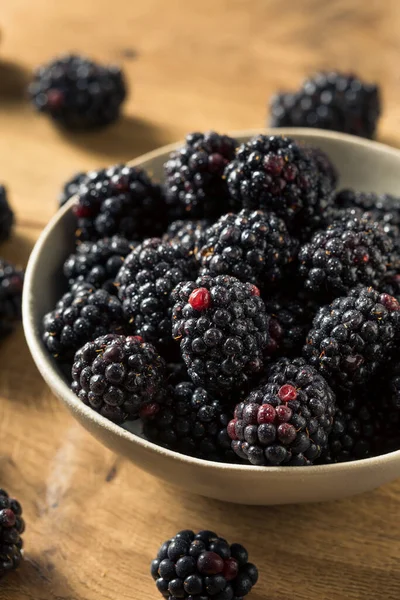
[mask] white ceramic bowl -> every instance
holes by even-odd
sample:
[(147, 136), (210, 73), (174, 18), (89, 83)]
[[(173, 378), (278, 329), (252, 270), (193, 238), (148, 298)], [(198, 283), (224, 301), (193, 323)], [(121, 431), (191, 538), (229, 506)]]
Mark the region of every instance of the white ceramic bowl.
[[(324, 501), (345, 497), (375, 488), (400, 476), (400, 451), (362, 461), (324, 466), (298, 467), (263, 467), (223, 464), (199, 460), (164, 449), (107, 420), (79, 401), (69, 388), (68, 382), (41, 342), (41, 321), (44, 314), (53, 308), (61, 293), (62, 281), (62, 264), (74, 247), (74, 222), (70, 202), (53, 217), (42, 233), (32, 252), (26, 272), (23, 302), (23, 319), (26, 338), (34, 360), (40, 372), (52, 390), (64, 403), (80, 423), (110, 449), (131, 459), (136, 465), (158, 477), (202, 495), (231, 502), (258, 505)], [(342, 134), (309, 129), (282, 129), (265, 132), (285, 134), (321, 148), (330, 156), (340, 173), (340, 186), (350, 186), (360, 190), (400, 194), (400, 152), (381, 144)], [(130, 164), (146, 168), (156, 179), (162, 179), (162, 166), (171, 150), (181, 144), (175, 144), (144, 155)], [(242, 142), (261, 131), (244, 131), (234, 135)]]

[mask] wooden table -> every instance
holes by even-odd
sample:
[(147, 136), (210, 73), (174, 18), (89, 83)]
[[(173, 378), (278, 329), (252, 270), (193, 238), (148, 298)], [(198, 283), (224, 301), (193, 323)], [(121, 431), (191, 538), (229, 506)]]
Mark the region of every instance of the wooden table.
[[(0, 24), (3, 34), (0, 55), (0, 180), (8, 185), (19, 222), (13, 239), (1, 249), (6, 257), (24, 264), (40, 231), (55, 210), (60, 184), (74, 172), (126, 160), (183, 136), (188, 131), (214, 128), (221, 132), (250, 127), (264, 126), (267, 99), (275, 89), (295, 86), (305, 74), (326, 66), (355, 71), (383, 86), (385, 110), (378, 138), (398, 146), (400, 139), (400, 100), (399, 53), (400, 3), (396, 0), (329, 0), (302, 0), (283, 2), (279, 0), (168, 0), (69, 0), (65, 2), (14, 0), (1, 3)], [(27, 523), (25, 563), (19, 571), (0, 583), (0, 600), (148, 600), (159, 597), (147, 569), (159, 543), (181, 528), (213, 528), (232, 540), (245, 542), (260, 569), (261, 579), (249, 600), (398, 600), (400, 596), (400, 481), (354, 499), (329, 504), (262, 508), (228, 505), (179, 491), (147, 475), (101, 446), (73, 420), (44, 384), (31, 359), (21, 329), (0, 346), (0, 484), (22, 500)], [(62, 133), (45, 118), (34, 114), (23, 94), (32, 67), (71, 49), (101, 60), (122, 63), (132, 90), (123, 119), (106, 131), (87, 135)]]

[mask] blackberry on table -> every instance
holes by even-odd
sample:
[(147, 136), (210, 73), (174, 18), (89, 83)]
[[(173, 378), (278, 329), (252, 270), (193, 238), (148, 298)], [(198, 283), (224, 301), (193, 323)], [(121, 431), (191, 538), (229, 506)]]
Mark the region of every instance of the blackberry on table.
[(174, 387), (169, 398), (161, 405), (156, 404), (143, 413), (142, 417), (144, 421), (144, 433), (149, 440), (172, 450), (188, 455), (207, 460), (226, 462), (236, 462), (236, 457), (231, 449), (230, 440), (226, 428), (232, 416), (232, 411), (219, 400), (214, 398), (203, 388), (197, 387), (191, 382), (181, 382)]
[(35, 71), (33, 80), (29, 87), (29, 93), (34, 107), (40, 112), (47, 114), (58, 123), (67, 128), (76, 129), (96, 128), (107, 125), (118, 119), (121, 105), (126, 95), (126, 86), (123, 74), (120, 68), (115, 66), (104, 66), (88, 59), (77, 55), (65, 55), (50, 62), (40, 67)]
[(163, 543), (158, 552), (157, 557), (151, 564), (151, 574), (156, 583), (157, 588), (165, 599), (174, 600), (182, 598), (189, 600), (243, 600), (258, 581), (258, 570), (254, 564), (248, 562), (248, 552), (241, 544), (235, 543), (230, 545), (225, 539), (208, 530), (200, 531), (196, 534), (190, 530), (185, 530), (177, 533), (175, 537)]
[(215, 218), (228, 211), (229, 207), (229, 196), (225, 180), (223, 176), (225, 168), (234, 157), (237, 141), (226, 135), (221, 135), (213, 131), (205, 133), (192, 132), (186, 136), (185, 145), (172, 153), (164, 166), (165, 174), (165, 192), (170, 214), (172, 220), (186, 218), (194, 219)]
[(14, 224), (14, 213), (9, 204), (8, 199), (7, 191), (4, 185), (0, 185), (0, 242), (7, 240), (10, 236), (12, 228)]
[(4, 489), (0, 489), (0, 578), (18, 567), (22, 559), (22, 551), (23, 541), (21, 536), (25, 529), (25, 524), (22, 516), (22, 508), (19, 502), (15, 499), (11, 498)]
[(22, 295), (24, 279), (24, 271), (16, 267), (12, 263), (0, 258), (0, 338), (4, 337), (12, 331), (16, 322), (21, 320), (21, 313)]
[(232, 276), (203, 276), (194, 281), (178, 284), (172, 295), (175, 304), (172, 313), (173, 326), (172, 331), (173, 338), (180, 343), (182, 357), (188, 368), (188, 373), (195, 385), (219, 393), (225, 393), (229, 390), (234, 390), (238, 395), (251, 381), (252, 377), (261, 371), (263, 366), (263, 354), (269, 341), (268, 326), (269, 325), (264, 303), (260, 297), (258, 288), (252, 284), (241, 282)]
[(71, 198), (77, 194), (81, 184), (86, 180), (87, 176), (87, 172), (77, 172), (68, 180), (66, 182), (63, 187), (59, 196), (59, 206), (61, 207)]
[(72, 375), (73, 381), (71, 387), (75, 394), (86, 404), (103, 416), (119, 424), (128, 419), (136, 419), (149, 403), (162, 401), (165, 384), (165, 363), (151, 344), (146, 343), (138, 336), (128, 336), (112, 334), (107, 334), (87, 343), (76, 352), (72, 369)]
[(320, 308), (314, 320), (303, 350), (303, 355), (328, 381), (337, 394), (342, 389), (347, 389), (366, 384), (377, 371), (388, 359), (398, 345), (400, 332), (400, 304), (395, 298), (370, 288), (360, 286), (348, 292), (348, 296), (336, 298), (331, 304)]
[(86, 179), (81, 183), (73, 209), (77, 222), (77, 238), (82, 241), (93, 240), (118, 234), (132, 240), (139, 240), (152, 235), (161, 234), (164, 230), (166, 223), (166, 205), (162, 195), (160, 186), (152, 182), (147, 173), (142, 169), (125, 165), (117, 165), (98, 171), (89, 172)]
[(171, 314), (172, 306), (171, 293), (178, 283), (186, 281), (192, 278), (196, 268), (196, 264), (192, 255), (178, 246), (163, 242), (157, 238), (151, 238), (146, 240), (129, 254), (120, 270), (116, 280), (119, 288), (119, 297), (123, 305), (124, 313), (134, 333), (143, 337), (148, 342), (164, 345), (171, 342)]
[(124, 333), (122, 306), (118, 298), (110, 294), (104, 289), (96, 289), (89, 284), (83, 283), (73, 286), (58, 302), (55, 309), (44, 316), (43, 321), (43, 332), (42, 336), (43, 342), (49, 352), (60, 361), (68, 361), (83, 344), (107, 333)]
[(289, 235), (284, 221), (272, 213), (267, 213), (263, 211), (252, 211), (244, 209), (237, 214), (229, 213), (223, 216), (206, 231), (204, 244), (198, 253), (201, 264), (200, 274), (213, 276), (224, 275), (231, 275), (244, 282), (249, 282), (261, 287), (266, 287), (282, 279), (290, 264), (294, 259), (297, 252), (297, 242)]
[(172, 222), (168, 227), (166, 232), (162, 237), (162, 241), (182, 246), (187, 251), (191, 251), (195, 252), (204, 245), (205, 238), (205, 234), (208, 228), (211, 224), (211, 221), (207, 219), (203, 219), (199, 220), (177, 220)]
[(305, 80), (299, 90), (293, 93), (279, 93), (272, 97), (270, 104), (270, 127), (309, 127), (339, 131), (368, 138), (374, 137), (379, 116), (381, 112), (379, 89), (377, 85), (365, 83), (353, 74), (347, 74), (336, 72), (320, 72)]
[(110, 238), (104, 238), (95, 242), (84, 242), (78, 245), (75, 253), (70, 255), (64, 264), (63, 271), (70, 285), (72, 285), (77, 282), (85, 282), (90, 284), (97, 288), (102, 287), (111, 293), (116, 293), (117, 289), (114, 285), (117, 274), (123, 264), (126, 257), (133, 249), (136, 244), (121, 236), (116, 235)]
[(328, 446), (328, 435), (332, 426), (335, 409), (335, 395), (325, 380), (316, 369), (309, 365), (301, 358), (289, 359), (283, 358), (269, 366), (267, 382), (251, 392), (247, 398), (236, 406), (234, 419), (228, 424), (228, 432), (232, 440), (232, 448), (240, 457), (254, 465), (281, 466), (300, 466), (313, 464)]

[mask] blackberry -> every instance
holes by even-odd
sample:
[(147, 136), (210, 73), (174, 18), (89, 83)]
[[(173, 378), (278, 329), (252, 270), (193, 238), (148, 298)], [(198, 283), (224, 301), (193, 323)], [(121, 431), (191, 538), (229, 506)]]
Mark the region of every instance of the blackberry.
[(59, 196), (59, 207), (61, 207), (71, 198), (77, 194), (81, 184), (86, 180), (87, 176), (87, 172), (78, 172), (74, 175), (65, 183)]
[(400, 329), (400, 304), (395, 298), (370, 288), (360, 286), (348, 292), (348, 296), (336, 298), (331, 304), (320, 308), (313, 322), (313, 326), (308, 335), (303, 351), (304, 356), (328, 381), (336, 392), (342, 389), (348, 389), (368, 383), (371, 378), (386, 361), (398, 344)]
[(5, 336), (13, 330), (15, 323), (21, 319), (21, 313), (22, 295), (24, 279), (24, 271), (19, 269), (9, 262), (0, 258), (0, 338)]
[(230, 446), (230, 439), (227, 433), (226, 428), (231, 418), (232, 412), (217, 399), (213, 398), (205, 389), (197, 387), (191, 382), (182, 382), (175, 386), (169, 399), (161, 406), (156, 404), (143, 414), (144, 426), (144, 433), (149, 440), (160, 445), (183, 454), (209, 460), (224, 462), (237, 462)]
[(223, 174), (226, 166), (234, 158), (237, 141), (225, 135), (220, 135), (214, 132), (201, 133), (195, 132), (187, 135), (185, 145), (172, 153), (164, 166), (166, 199), (169, 207), (170, 214), (174, 219), (189, 218), (194, 219), (215, 218), (228, 211), (229, 203), (229, 195)]
[(367, 84), (354, 75), (335, 72), (321, 72), (304, 81), (300, 89), (294, 93), (279, 93), (272, 98), (270, 104), (270, 127), (309, 127), (339, 131), (368, 138), (374, 137), (378, 119), (381, 112), (380, 98), (378, 86), (374, 84)]
[(0, 578), (18, 567), (22, 559), (22, 551), (23, 541), (21, 536), (25, 529), (25, 524), (22, 516), (22, 509), (20, 503), (15, 499), (9, 497), (8, 493), (4, 490), (0, 488)]
[(7, 240), (10, 236), (12, 228), (14, 224), (14, 214), (12, 210), (8, 201), (6, 186), (0, 185), (0, 242)]
[(84, 242), (78, 245), (75, 253), (70, 255), (64, 264), (63, 271), (70, 285), (82, 281), (90, 284), (97, 288), (103, 287), (110, 293), (116, 293), (116, 288), (114, 284), (117, 274), (124, 262), (125, 257), (132, 251), (135, 245), (133, 242), (129, 242), (126, 238), (117, 235), (110, 238), (106, 238), (93, 242)]
[(223, 275), (231, 275), (245, 282), (249, 282), (261, 287), (267, 287), (271, 284), (282, 279), (289, 265), (293, 261), (298, 247), (293, 238), (289, 235), (284, 221), (274, 214), (261, 211), (251, 211), (244, 209), (238, 214), (229, 213), (223, 216), (212, 226), (206, 231), (205, 242), (199, 253), (202, 268), (199, 274), (212, 276)]
[(267, 382), (251, 392), (247, 398), (236, 406), (234, 419), (228, 424), (228, 432), (232, 440), (232, 448), (239, 456), (252, 464), (273, 466), (277, 465), (296, 466), (311, 465), (328, 445), (328, 435), (332, 426), (335, 409), (335, 395), (323, 377), (302, 358), (289, 359), (283, 358), (269, 366)]
[(83, 344), (107, 333), (123, 333), (123, 313), (120, 301), (103, 289), (96, 290), (89, 284), (84, 283), (75, 286), (59, 300), (54, 310), (46, 314), (43, 319), (43, 342), (49, 352), (60, 361), (68, 361)]
[(191, 279), (195, 268), (195, 259), (180, 247), (164, 242), (157, 238), (146, 240), (130, 253), (126, 259), (117, 277), (117, 284), (119, 288), (119, 298), (123, 304), (124, 314), (129, 321), (135, 334), (142, 336), (146, 341), (157, 344), (167, 344), (171, 342), (171, 316), (172, 304), (170, 296), (172, 291), (178, 283)]
[(71, 387), (75, 394), (86, 404), (103, 416), (117, 423), (130, 419), (137, 419), (140, 413), (149, 403), (161, 401), (163, 389), (165, 385), (165, 364), (152, 345), (146, 343), (138, 336), (134, 337), (121, 335), (107, 334), (85, 344), (75, 355), (72, 371), (73, 381)]
[(393, 242), (378, 223), (366, 217), (359, 218), (354, 216), (347, 218), (347, 214), (345, 218), (334, 221), (327, 229), (316, 233), (309, 242), (300, 249), (299, 256), (299, 272), (305, 283), (306, 288), (328, 298), (337, 295), (345, 293), (357, 284), (370, 285), (378, 288), (392, 262)]
[(269, 341), (268, 326), (268, 317), (257, 287), (249, 283), (243, 283), (233, 277), (227, 276), (210, 277), (205, 275), (194, 281), (178, 284), (172, 295), (175, 304), (172, 312), (173, 336), (180, 344), (182, 357), (188, 368), (188, 373), (195, 385), (221, 394), (233, 389), (237, 394), (250, 383), (253, 376), (261, 371), (263, 366), (263, 354)]
[(336, 168), (330, 159), (327, 154), (317, 147), (313, 147), (305, 146), (304, 148), (309, 155), (314, 161), (321, 177), (326, 179), (326, 184), (333, 190), (335, 189), (338, 182), (339, 176), (338, 172)]
[(122, 71), (117, 66), (102, 66), (86, 58), (75, 55), (65, 55), (50, 62), (40, 67), (35, 71), (33, 80), (29, 87), (29, 93), (34, 107), (40, 112), (47, 114), (55, 121), (66, 128), (79, 129), (97, 128), (116, 121), (120, 113), (120, 107), (126, 95), (126, 87)]
[(77, 220), (77, 238), (82, 241), (93, 240), (118, 234), (132, 240), (138, 240), (164, 231), (166, 220), (166, 206), (162, 196), (160, 186), (153, 183), (145, 171), (139, 168), (122, 165), (117, 165), (107, 169), (90, 172), (79, 188), (76, 202), (72, 208)]
[(258, 571), (255, 565), (248, 562), (248, 552), (242, 545), (235, 543), (231, 545), (223, 538), (218, 537), (216, 533), (206, 530), (195, 533), (189, 530), (185, 530), (177, 533), (175, 537), (163, 543), (158, 552), (157, 557), (151, 564), (151, 574), (161, 595), (169, 600), (185, 599), (190, 600), (243, 600), (258, 581)]
[(192, 251), (196, 252), (204, 244), (206, 232), (212, 221), (205, 219), (195, 221), (189, 220), (178, 220), (171, 223), (168, 227), (166, 232), (162, 237), (163, 241), (183, 246), (186, 251)]

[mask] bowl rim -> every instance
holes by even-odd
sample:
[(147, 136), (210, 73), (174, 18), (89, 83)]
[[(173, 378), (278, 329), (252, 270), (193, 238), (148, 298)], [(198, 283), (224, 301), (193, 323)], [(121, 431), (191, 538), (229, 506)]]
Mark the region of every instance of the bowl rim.
[[(160, 446), (112, 422), (81, 402), (68, 386), (56, 369), (51, 356), (47, 352), (36, 329), (31, 300), (31, 290), (38, 265), (37, 261), (46, 245), (48, 236), (71, 209), (75, 198), (73, 196), (50, 220), (40, 234), (30, 255), (26, 269), (22, 303), (22, 321), (26, 340), (33, 359), (39, 371), (46, 382), (73, 413), (79, 413), (96, 427), (105, 429), (114, 435), (127, 441), (140, 446), (145, 450), (185, 464), (210, 469), (214, 471), (254, 474), (261, 473), (291, 477), (296, 473), (307, 479), (324, 474), (354, 471), (367, 471), (384, 463), (400, 461), (400, 450), (377, 456), (360, 460), (326, 465), (313, 465), (300, 467), (262, 466), (222, 463), (192, 457)], [(348, 144), (378, 151), (391, 155), (400, 161), (400, 151), (385, 144), (342, 133), (310, 128), (267, 128), (233, 131), (228, 134), (239, 139), (260, 135), (294, 135), (303, 138), (331, 139)], [(141, 166), (147, 162), (168, 154), (184, 144), (183, 140), (163, 146), (127, 162), (131, 166)]]

